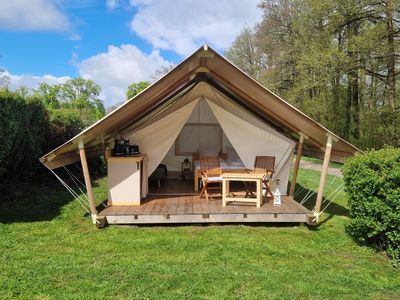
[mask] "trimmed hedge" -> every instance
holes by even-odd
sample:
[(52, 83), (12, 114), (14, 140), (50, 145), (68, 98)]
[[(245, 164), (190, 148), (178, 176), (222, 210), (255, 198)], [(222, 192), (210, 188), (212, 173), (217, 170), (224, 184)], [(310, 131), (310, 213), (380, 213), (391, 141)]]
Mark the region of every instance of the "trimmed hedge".
[(386, 251), (396, 264), (400, 263), (400, 148), (387, 147), (383, 149), (369, 151), (363, 154), (357, 155), (346, 160), (343, 170), (344, 181), (349, 198), (350, 214), (352, 219), (347, 228), (348, 231), (358, 242), (368, 244)]
[(49, 130), (49, 119), (46, 109), (38, 98), (22, 96), (14, 92), (3, 89), (0, 93), (0, 178), (15, 179), (27, 179), (35, 177), (41, 168), (38, 158), (42, 153), (44, 144), (47, 138)]

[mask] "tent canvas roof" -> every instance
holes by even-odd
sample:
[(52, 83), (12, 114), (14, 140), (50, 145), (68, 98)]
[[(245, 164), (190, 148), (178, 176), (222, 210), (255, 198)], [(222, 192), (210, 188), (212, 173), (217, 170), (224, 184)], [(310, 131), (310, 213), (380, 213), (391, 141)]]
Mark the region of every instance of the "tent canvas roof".
[[(78, 147), (79, 143), (83, 143), (88, 157), (102, 153), (105, 144), (110, 143), (118, 136), (125, 135), (151, 118), (163, 115), (169, 106), (173, 104), (179, 106), (179, 102), (196, 97), (203, 96), (211, 90), (223, 95), (249, 111), (287, 137), (294, 141), (298, 141), (300, 131), (307, 136), (303, 152), (316, 157), (322, 157), (327, 138), (327, 134), (332, 135), (337, 142), (333, 145), (331, 160), (340, 161), (345, 157), (350, 156), (360, 150), (324, 127), (261, 85), (244, 73), (212, 49), (205, 45), (199, 49), (159, 80), (137, 95), (132, 100), (125, 103), (115, 110), (62, 145), (40, 158), (41, 162), (49, 168), (53, 169), (73, 163), (79, 160)], [(203, 85), (208, 88), (198, 88)]]

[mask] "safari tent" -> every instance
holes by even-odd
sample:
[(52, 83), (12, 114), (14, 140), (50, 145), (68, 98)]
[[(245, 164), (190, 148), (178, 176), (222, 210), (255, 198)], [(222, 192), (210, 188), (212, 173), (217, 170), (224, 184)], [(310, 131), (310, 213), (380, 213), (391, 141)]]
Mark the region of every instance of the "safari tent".
[[(166, 75), (130, 100), (67, 142), (39, 159), (50, 171), (81, 161), (92, 217), (94, 221), (101, 220), (111, 223), (201, 223), (224, 222), (300, 222), (315, 223), (320, 213), (329, 161), (341, 161), (359, 150), (324, 127), (246, 75), (211, 48), (206, 45), (200, 48)], [(243, 203), (234, 199), (227, 204), (217, 196), (208, 200), (199, 196), (199, 186), (204, 182), (201, 157), (218, 157), (220, 171), (231, 175), (224, 177), (222, 199), (227, 187), (229, 194), (229, 180), (257, 182), (257, 198), (261, 205), (253, 206), (251, 197), (241, 197)], [(325, 159), (324, 160), (315, 206), (311, 212), (293, 198), (301, 154)], [(101, 212), (96, 211), (95, 199), (86, 158), (103, 155), (107, 158), (109, 189), (107, 207)], [(254, 169), (256, 157), (274, 157), (273, 174), (268, 183), (271, 191), (279, 191), (281, 195), (281, 205), (273, 205), (273, 195), (259, 196), (258, 187), (262, 179), (246, 171)], [(113, 142), (121, 136), (139, 146), (140, 154), (118, 157), (112, 155)], [(237, 184), (238, 193), (247, 185)], [(289, 185), (290, 174), (292, 179)]]

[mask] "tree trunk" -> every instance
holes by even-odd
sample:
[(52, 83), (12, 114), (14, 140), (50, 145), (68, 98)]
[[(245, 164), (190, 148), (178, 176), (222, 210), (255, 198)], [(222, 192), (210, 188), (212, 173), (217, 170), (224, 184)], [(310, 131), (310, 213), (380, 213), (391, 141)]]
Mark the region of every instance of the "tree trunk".
[[(334, 72), (332, 82), (332, 94), (333, 98), (332, 105), (332, 112), (330, 120), (332, 125), (331, 125), (334, 131), (339, 133), (343, 136), (346, 134), (343, 131), (343, 122), (338, 122), (338, 119), (342, 119), (343, 115), (340, 109), (340, 91), (341, 85), (340, 81), (342, 74), (341, 69), (341, 65), (338, 61), (333, 72)], [(337, 45), (339, 52), (343, 52), (342, 35), (342, 30), (340, 30), (337, 37)]]
[[(358, 70), (359, 72), (358, 54), (357, 50), (353, 49), (354, 45), (349, 45), (347, 52), (349, 60), (349, 69), (347, 73), (348, 79), (347, 99), (346, 104), (345, 130), (347, 138), (351, 136), (359, 140), (359, 117), (360, 113), (359, 96), (359, 77)], [(350, 33), (350, 37), (354, 38), (358, 36), (358, 24), (354, 23), (349, 24), (348, 32)]]
[(388, 75), (387, 73), (388, 93), (388, 103), (392, 110), (394, 111), (396, 107), (396, 80), (395, 57), (395, 35), (393, 25), (393, 5), (392, 0), (386, 0), (386, 16), (387, 38), (387, 67)]

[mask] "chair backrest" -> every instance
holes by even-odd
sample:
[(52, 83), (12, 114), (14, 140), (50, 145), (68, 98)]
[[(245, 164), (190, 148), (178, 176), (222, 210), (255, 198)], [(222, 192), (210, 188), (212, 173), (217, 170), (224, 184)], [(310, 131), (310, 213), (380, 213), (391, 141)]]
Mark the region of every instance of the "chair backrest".
[(207, 156), (201, 157), (200, 155), (200, 169), (201, 171), (206, 173), (208, 177), (209, 176), (217, 176), (221, 175), (221, 171), (220, 162), (219, 158), (216, 156)]
[(273, 156), (256, 156), (254, 168), (254, 172), (259, 173), (268, 173), (271, 177), (273, 173), (275, 166), (275, 157)]

